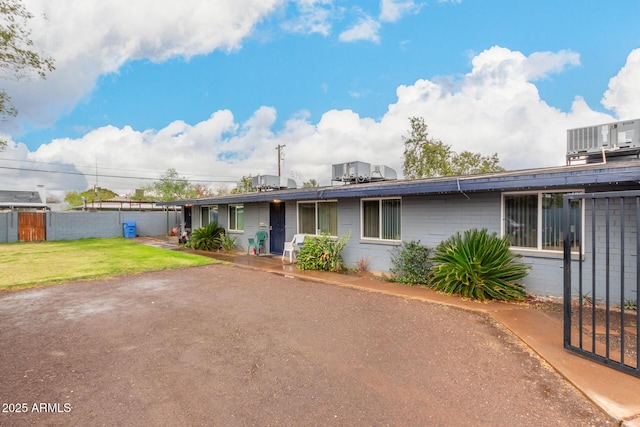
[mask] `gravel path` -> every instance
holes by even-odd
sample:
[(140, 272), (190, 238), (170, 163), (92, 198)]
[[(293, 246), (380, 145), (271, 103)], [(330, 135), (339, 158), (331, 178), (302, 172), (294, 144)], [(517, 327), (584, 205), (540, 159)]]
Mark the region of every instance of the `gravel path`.
[(614, 425), (561, 378), (545, 366), (506, 331), (482, 315), (396, 297), (304, 281), (226, 265), (211, 265), (19, 291), (0, 293), (0, 399), (2, 406), (0, 425), (215, 425), (219, 426), (316, 425), (543, 426)]

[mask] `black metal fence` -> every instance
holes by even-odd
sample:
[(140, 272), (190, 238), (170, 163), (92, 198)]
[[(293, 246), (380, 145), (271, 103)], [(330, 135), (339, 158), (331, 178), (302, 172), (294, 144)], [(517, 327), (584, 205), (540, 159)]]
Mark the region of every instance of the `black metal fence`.
[[(600, 193), (570, 194), (563, 196), (564, 294), (564, 348), (624, 372), (640, 377), (639, 327), (640, 315), (637, 309), (638, 295), (640, 291), (640, 260), (637, 256), (640, 252), (640, 191), (617, 191)], [(577, 202), (584, 217), (583, 221), (573, 221), (571, 216)]]

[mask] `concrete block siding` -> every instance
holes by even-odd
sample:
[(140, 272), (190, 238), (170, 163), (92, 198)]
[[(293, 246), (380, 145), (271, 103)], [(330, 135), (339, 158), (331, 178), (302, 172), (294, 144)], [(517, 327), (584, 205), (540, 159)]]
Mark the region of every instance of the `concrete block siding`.
[[(476, 192), (439, 195), (438, 194), (401, 197), (401, 241), (388, 241), (365, 239), (361, 238), (361, 199), (357, 197), (340, 198), (337, 202), (338, 210), (338, 235), (343, 236), (350, 233), (351, 237), (342, 255), (347, 265), (354, 267), (360, 259), (368, 259), (370, 271), (388, 272), (392, 266), (391, 261), (392, 254), (400, 247), (401, 242), (418, 241), (433, 249), (442, 241), (456, 233), (475, 228), (485, 228), (490, 232), (500, 233), (501, 227), (501, 217), (502, 193), (498, 191), (480, 193)], [(607, 221), (609, 228), (609, 275), (619, 280), (621, 276), (625, 284), (624, 294), (617, 285), (610, 288), (610, 297), (614, 300), (628, 299), (637, 300), (636, 290), (632, 288), (636, 275), (636, 243), (637, 227), (636, 214), (631, 202), (626, 202), (624, 212), (618, 202), (611, 202), (608, 222), (605, 213), (604, 200), (597, 200), (595, 209), (596, 229), (594, 237), (591, 226), (592, 213), (588, 204), (585, 210), (583, 242), (584, 252), (581, 262), (576, 255), (572, 263), (573, 278), (576, 290), (579, 265), (583, 267), (583, 285), (591, 285), (592, 263), (595, 258), (597, 291), (596, 298), (604, 293), (603, 288), (606, 281), (605, 261)], [(543, 295), (562, 296), (564, 275), (562, 252), (527, 250), (513, 250), (523, 256), (520, 261), (531, 266), (531, 273), (523, 280), (528, 292)], [(246, 250), (248, 237), (253, 236), (257, 230), (269, 230), (269, 202), (244, 203), (244, 230), (230, 233), (238, 238), (238, 247)], [(297, 230), (297, 202), (286, 201), (285, 239), (290, 241)], [(219, 203), (219, 224), (228, 229), (228, 205)], [(193, 209), (193, 225), (196, 229), (200, 225), (199, 209)], [(596, 252), (590, 251), (595, 238)], [(624, 217), (624, 230), (620, 227)], [(624, 259), (620, 256), (624, 247)]]
[(7, 212), (5, 213), (0, 213), (0, 243), (7, 242), (14, 242), (18, 241), (18, 212)]
[[(106, 212), (46, 212), (45, 216), (46, 226), (46, 239), (51, 241), (62, 240), (71, 240), (95, 237), (102, 238), (123, 236), (123, 223), (129, 221), (136, 221), (136, 234), (140, 236), (167, 235), (169, 230), (174, 227), (175, 220), (173, 212), (124, 211)], [(0, 243), (14, 242), (18, 241), (18, 212), (13, 212), (0, 213)]]

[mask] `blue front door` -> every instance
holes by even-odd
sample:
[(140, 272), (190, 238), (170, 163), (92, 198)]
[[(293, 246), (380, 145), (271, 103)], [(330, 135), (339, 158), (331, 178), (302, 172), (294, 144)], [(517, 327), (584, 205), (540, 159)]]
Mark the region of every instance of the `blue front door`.
[(269, 238), (270, 246), (270, 253), (281, 254), (283, 251), (285, 239), (285, 203), (270, 203), (270, 234)]

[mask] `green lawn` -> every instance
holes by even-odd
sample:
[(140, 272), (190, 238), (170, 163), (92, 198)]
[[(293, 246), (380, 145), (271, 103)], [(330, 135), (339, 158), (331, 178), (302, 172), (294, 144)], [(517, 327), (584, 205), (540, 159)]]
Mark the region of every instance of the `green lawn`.
[(207, 264), (217, 261), (206, 257), (139, 244), (123, 238), (108, 238), (106, 239), (83, 239), (71, 241), (59, 241), (32, 243), (20, 243), (0, 244), (0, 289), (56, 283), (73, 280), (113, 276), (124, 274)]

